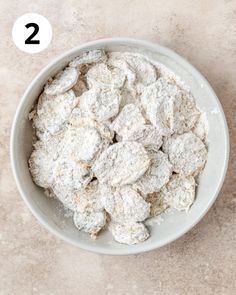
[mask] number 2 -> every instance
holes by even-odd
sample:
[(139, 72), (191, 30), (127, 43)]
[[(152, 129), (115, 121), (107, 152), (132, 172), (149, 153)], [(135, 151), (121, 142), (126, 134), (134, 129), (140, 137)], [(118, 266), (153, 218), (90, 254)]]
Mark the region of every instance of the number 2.
[(34, 30), (25, 41), (25, 44), (40, 44), (40, 40), (32, 40), (37, 34), (39, 31), (39, 26), (35, 23), (29, 23), (24, 26), (27, 28), (27, 29), (31, 27), (35, 28), (34, 29)]

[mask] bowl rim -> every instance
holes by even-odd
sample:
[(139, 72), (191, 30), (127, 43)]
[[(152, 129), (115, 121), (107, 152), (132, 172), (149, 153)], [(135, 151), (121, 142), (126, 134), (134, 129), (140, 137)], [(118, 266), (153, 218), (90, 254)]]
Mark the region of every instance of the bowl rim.
[[(162, 46), (155, 42), (152, 42), (140, 39), (130, 38), (115, 37), (113, 38), (108, 38), (100, 39), (84, 43), (69, 50), (55, 58), (38, 73), (26, 89), (19, 103), (13, 120), (10, 138), (10, 156), (12, 171), (18, 190), (21, 196), (33, 215), (50, 233), (71, 244), (80, 248), (94, 253), (112, 255), (126, 255), (142, 253), (156, 249), (168, 244), (174, 241), (182, 236), (190, 230), (202, 219), (212, 206), (219, 194), (224, 182), (226, 176), (228, 165), (230, 148), (228, 127), (225, 115), (221, 104), (216, 94), (207, 80), (195, 67), (184, 58), (169, 48)], [(159, 52), (162, 52), (176, 60), (186, 67), (198, 78), (202, 79), (213, 97), (218, 107), (223, 120), (224, 134), (223, 134), (226, 145), (224, 164), (222, 168), (223, 172), (216, 191), (210, 200), (208, 204), (195, 220), (170, 238), (166, 239), (162, 243), (155, 241), (148, 245), (143, 244), (142, 248), (136, 249), (135, 247), (129, 246), (125, 249), (101, 249), (94, 244), (90, 246), (86, 245), (86, 246), (78, 240), (77, 241), (64, 235), (55, 229), (45, 221), (44, 217), (41, 215), (40, 210), (37, 210), (31, 203), (30, 199), (25, 194), (21, 186), (16, 167), (17, 155), (15, 152), (14, 147), (16, 143), (15, 139), (15, 135), (21, 110), (29, 94), (34, 87), (40, 77), (52, 67), (61, 62), (60, 61), (68, 56), (75, 54), (78, 50), (83, 50), (91, 46), (105, 46), (106, 43), (113, 44), (122, 44), (140, 46), (149, 48)]]

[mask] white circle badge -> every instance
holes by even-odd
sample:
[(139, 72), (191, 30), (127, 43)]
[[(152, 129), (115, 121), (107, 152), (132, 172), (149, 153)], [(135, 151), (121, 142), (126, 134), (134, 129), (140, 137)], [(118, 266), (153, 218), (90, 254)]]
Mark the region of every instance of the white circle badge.
[(52, 28), (50, 22), (43, 16), (39, 14), (33, 13), (27, 13), (18, 18), (15, 22), (12, 29), (12, 37), (15, 44), (19, 49), (25, 52), (30, 53), (37, 53), (43, 51), (50, 44), (52, 37)]

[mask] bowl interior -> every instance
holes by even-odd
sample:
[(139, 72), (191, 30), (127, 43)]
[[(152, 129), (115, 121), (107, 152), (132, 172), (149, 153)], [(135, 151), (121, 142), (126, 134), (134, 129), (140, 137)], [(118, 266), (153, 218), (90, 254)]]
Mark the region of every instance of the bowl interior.
[[(85, 249), (101, 253), (112, 254), (129, 254), (141, 252), (153, 249), (169, 243), (183, 234), (199, 221), (213, 203), (222, 185), (227, 166), (228, 156), (228, 131), (223, 111), (219, 102), (216, 96), (208, 83), (196, 69), (178, 55), (170, 50), (157, 45), (142, 41), (127, 39), (107, 39), (89, 43), (72, 50), (57, 59), (48, 66), (36, 77), (27, 90), (18, 109), (13, 125), (11, 143), (11, 154), (13, 169), (17, 184), (22, 196), (37, 219), (43, 224), (52, 232), (63, 239), (73, 244)], [(188, 213), (175, 212), (164, 215), (164, 221), (159, 225), (154, 222), (149, 227), (151, 234), (150, 238), (143, 243), (131, 246), (123, 245), (114, 242), (111, 235), (107, 232), (101, 233), (96, 240), (91, 240), (87, 234), (77, 231), (73, 224), (70, 216), (66, 217), (63, 208), (58, 201), (45, 197), (43, 190), (36, 186), (33, 182), (29, 173), (27, 162), (32, 148), (32, 129), (28, 119), (28, 113), (41, 91), (44, 84), (48, 78), (62, 68), (72, 59), (83, 51), (96, 48), (103, 48), (109, 51), (125, 51), (140, 52), (165, 65), (189, 85), (199, 108), (206, 113), (209, 125), (209, 130), (208, 139), (209, 143), (208, 150), (208, 158), (205, 169), (200, 177), (196, 200)]]

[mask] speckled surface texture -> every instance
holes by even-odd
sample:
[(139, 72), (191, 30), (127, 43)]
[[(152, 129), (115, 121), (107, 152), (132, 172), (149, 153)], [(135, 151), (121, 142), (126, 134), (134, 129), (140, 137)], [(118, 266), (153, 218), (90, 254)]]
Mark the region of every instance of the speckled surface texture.
[[(163, 0), (153, 1), (139, 0), (135, 1), (121, 0), (117, 1), (99, 0), (36, 1), (22, 0), (1, 1), (0, 6), (1, 23), (0, 36), (0, 127), (0, 262), (0, 295), (40, 294), (44, 295), (79, 294), (147, 294), (172, 294), (176, 295), (189, 294), (215, 294), (230, 295), (236, 294), (236, 172), (236, 50), (236, 1), (224, 0)], [(202, 72), (210, 82), (218, 95), (225, 111), (230, 130), (231, 148), (231, 158), (226, 181), (219, 197), (214, 206), (198, 225), (187, 234), (172, 244), (157, 250), (140, 255), (121, 257), (103, 256), (89, 253), (69, 245), (51, 235), (37, 222), (21, 199), (12, 176), (9, 159), (9, 137), (12, 120), (21, 96), (33, 77), (56, 56), (81, 43), (99, 38), (115, 36), (136, 37), (158, 42), (173, 49), (186, 58)], [(11, 40), (11, 28), (16, 18), (27, 12), (38, 12), (47, 17), (53, 26), (54, 36), (51, 44), (43, 53), (29, 55), (18, 50)]]

